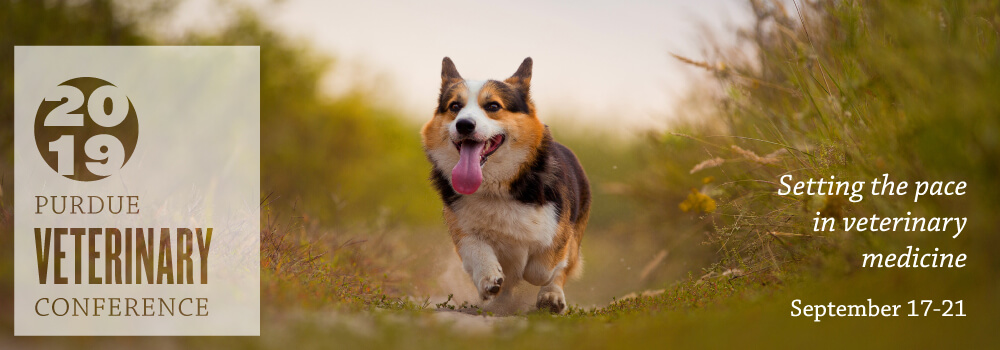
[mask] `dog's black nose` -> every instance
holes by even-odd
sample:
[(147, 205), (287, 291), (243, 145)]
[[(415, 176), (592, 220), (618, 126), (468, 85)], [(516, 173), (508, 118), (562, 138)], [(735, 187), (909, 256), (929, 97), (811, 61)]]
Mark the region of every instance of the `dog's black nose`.
[(475, 130), (476, 124), (474, 120), (465, 118), (467, 119), (461, 119), (456, 122), (456, 128), (459, 134), (466, 135), (471, 134)]

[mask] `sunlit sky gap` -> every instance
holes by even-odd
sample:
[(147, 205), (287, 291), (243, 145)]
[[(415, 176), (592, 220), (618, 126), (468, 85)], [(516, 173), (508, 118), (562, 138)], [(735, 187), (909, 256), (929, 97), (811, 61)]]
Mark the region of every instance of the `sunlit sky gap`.
[[(662, 126), (693, 80), (705, 77), (668, 56), (671, 52), (695, 58), (702, 57), (706, 29), (722, 42), (735, 39), (735, 28), (750, 21), (749, 7), (743, 0), (579, 1), (341, 1), (291, 0), (278, 2), (241, 0), (261, 12), (265, 19), (290, 35), (311, 41), (319, 50), (335, 55), (342, 62), (326, 82), (327, 91), (334, 94), (344, 90), (344, 85), (364, 80), (380, 92), (379, 102), (391, 104), (413, 119), (428, 119), (434, 107), (440, 81), (440, 60), (450, 55), (465, 78), (504, 78), (511, 75), (525, 56), (534, 58), (533, 95), (542, 119), (555, 114), (587, 125), (619, 131)], [(172, 29), (210, 26), (219, 19), (215, 0), (189, 0), (180, 6)]]

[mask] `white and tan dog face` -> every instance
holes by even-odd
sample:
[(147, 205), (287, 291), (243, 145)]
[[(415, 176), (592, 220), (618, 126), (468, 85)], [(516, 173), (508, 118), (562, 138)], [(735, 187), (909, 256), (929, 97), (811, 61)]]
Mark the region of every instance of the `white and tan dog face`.
[(456, 192), (467, 195), (475, 193), (504, 193), (508, 184), (519, 174), (526, 161), (532, 158), (544, 135), (544, 126), (535, 116), (533, 103), (530, 98), (530, 85), (532, 62), (530, 58), (525, 59), (515, 74), (504, 81), (492, 80), (464, 80), (448, 57), (442, 63), (442, 83), (438, 106), (433, 117), (422, 129), (423, 143), (428, 156), (437, 170), (445, 177)]

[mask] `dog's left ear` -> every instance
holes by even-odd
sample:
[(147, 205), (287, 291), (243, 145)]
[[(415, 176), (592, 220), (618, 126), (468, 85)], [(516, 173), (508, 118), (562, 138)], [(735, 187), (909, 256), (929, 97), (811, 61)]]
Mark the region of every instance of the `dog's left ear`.
[(462, 81), (463, 79), (452, 60), (448, 57), (444, 57), (442, 61), (442, 70), (441, 74), (442, 82), (442, 92), (447, 87), (452, 84)]
[(509, 78), (504, 81), (513, 85), (514, 85), (526, 95), (530, 89), (530, 83), (532, 72), (532, 68), (533, 62), (531, 58), (527, 56), (515, 73)]

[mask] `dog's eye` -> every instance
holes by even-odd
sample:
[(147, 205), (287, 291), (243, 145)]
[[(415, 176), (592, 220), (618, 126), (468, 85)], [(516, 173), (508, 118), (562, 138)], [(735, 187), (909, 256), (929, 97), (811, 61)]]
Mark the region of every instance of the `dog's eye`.
[(496, 102), (490, 102), (485, 105), (484, 108), (486, 111), (493, 112), (499, 111), (501, 109), (500, 105)]
[(461, 111), (462, 106), (459, 102), (452, 102), (449, 106), (449, 110), (453, 112), (458, 112), (460, 109)]

